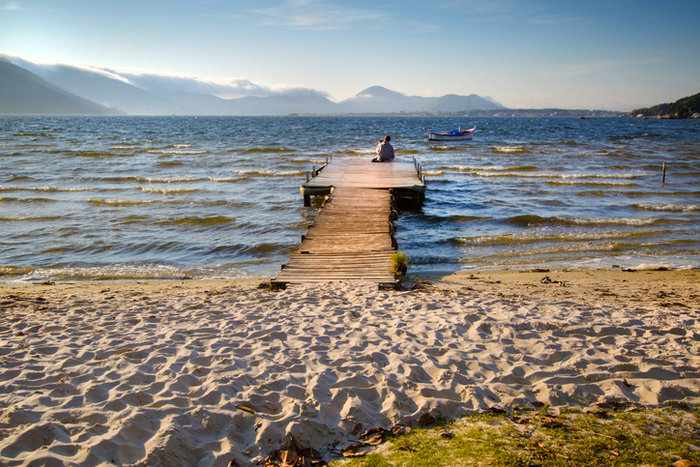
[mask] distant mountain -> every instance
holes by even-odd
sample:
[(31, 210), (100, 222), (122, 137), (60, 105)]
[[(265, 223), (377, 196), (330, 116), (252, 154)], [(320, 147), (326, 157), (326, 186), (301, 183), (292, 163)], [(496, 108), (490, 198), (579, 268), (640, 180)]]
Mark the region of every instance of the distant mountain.
[(0, 58), (0, 114), (43, 114), (72, 115), (78, 114), (85, 115), (103, 115), (116, 113), (114, 111), (98, 104), (70, 93), (53, 85), (40, 77), (29, 71)]
[(37, 64), (13, 57), (6, 57), (15, 64), (32, 72), (54, 85), (74, 94), (108, 107), (117, 108), (121, 111), (128, 114), (170, 114), (176, 111), (177, 105), (169, 100), (152, 94), (134, 85), (119, 75), (105, 70), (84, 68), (65, 65), (49, 65)]
[[(321, 92), (303, 89), (289, 89), (275, 92), (246, 80), (234, 80), (227, 84), (212, 83), (192, 78), (174, 77), (146, 74), (141, 75), (122, 73), (112, 70), (77, 67), (65, 65), (50, 65), (36, 64), (14, 57), (5, 57), (15, 64), (41, 77), (55, 86), (106, 106), (116, 108), (125, 113), (135, 115), (282, 115), (293, 113), (333, 113), (336, 105)], [(223, 96), (239, 96), (231, 99)], [(254, 94), (240, 96), (247, 93)]]
[(180, 93), (172, 96), (173, 100), (177, 102), (177, 108), (174, 113), (185, 115), (209, 115), (223, 116), (227, 115), (246, 116), (281, 115), (287, 115), (293, 113), (305, 113), (328, 114), (332, 112), (336, 104), (322, 96), (313, 94), (285, 94), (270, 96), (249, 96), (232, 99), (225, 99), (211, 95), (187, 93)]
[(114, 70), (99, 68), (36, 64), (19, 58), (0, 55), (0, 59), (4, 59), (42, 78), (55, 87), (106, 107), (117, 109), (123, 113), (135, 115), (262, 115), (373, 113), (435, 113), (503, 109), (504, 107), (493, 100), (472, 94), (468, 96), (450, 95), (439, 97), (410, 96), (379, 86), (371, 86), (351, 98), (339, 103), (332, 102), (325, 93), (310, 89), (272, 89), (239, 78), (225, 83), (208, 82), (194, 78), (145, 74), (124, 73)]
[(292, 94), (290, 95), (282, 95), (262, 97), (257, 97), (253, 96), (230, 100), (230, 107), (233, 113), (239, 115), (283, 115), (293, 113), (306, 114), (310, 113), (317, 114), (326, 114), (335, 113), (337, 105), (325, 97), (317, 94)]
[(631, 112), (632, 115), (637, 116), (667, 118), (700, 118), (700, 93), (694, 95), (682, 98), (673, 103), (665, 103), (647, 108), (638, 109)]
[(445, 116), (468, 117), (490, 117), (513, 118), (580, 118), (584, 119), (593, 118), (602, 118), (625, 117), (629, 114), (623, 112), (606, 110), (586, 109), (537, 108), (528, 108), (526, 109), (507, 109), (485, 110), (460, 111), (456, 112), (444, 112), (440, 114)]
[(473, 94), (466, 96), (452, 94), (439, 97), (430, 97), (410, 96), (379, 86), (372, 86), (361, 91), (355, 96), (339, 103), (339, 110), (344, 113), (368, 113), (431, 112), (435, 113), (480, 110), (504, 109), (505, 107), (490, 98), (486, 98)]

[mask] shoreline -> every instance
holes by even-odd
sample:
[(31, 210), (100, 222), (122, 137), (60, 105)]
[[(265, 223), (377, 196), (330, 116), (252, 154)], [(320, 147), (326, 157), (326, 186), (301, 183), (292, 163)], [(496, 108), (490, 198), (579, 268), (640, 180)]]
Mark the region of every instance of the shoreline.
[[(436, 285), (469, 285), (465, 282), (469, 276), (503, 278), (513, 279), (517, 277), (525, 278), (530, 275), (546, 275), (556, 274), (568, 277), (584, 277), (592, 274), (599, 278), (601, 273), (606, 277), (619, 274), (627, 277), (632, 274), (665, 274), (670, 277), (676, 274), (692, 273), (700, 273), (700, 267), (688, 266), (677, 267), (662, 265), (654, 265), (648, 268), (622, 267), (618, 266), (593, 268), (585, 267), (569, 267), (565, 268), (549, 267), (535, 267), (492, 269), (465, 269), (449, 273), (409, 273), (403, 284), (428, 283)], [(116, 274), (91, 277), (87, 276), (64, 278), (49, 278), (22, 280), (22, 274), (16, 274), (2, 270), (9, 267), (0, 266), (0, 293), (5, 289), (16, 287), (50, 285), (63, 285), (130, 284), (143, 285), (170, 284), (175, 282), (216, 284), (225, 282), (234, 285), (247, 285), (269, 281), (275, 274), (254, 274), (238, 276), (201, 276), (177, 275), (170, 277), (127, 276), (121, 277)], [(28, 267), (28, 272), (39, 271)]]
[(340, 283), (293, 287), (275, 292), (257, 288), (261, 278), (229, 280), (59, 282), (54, 285), (0, 284), (0, 453), (1, 464), (14, 465), (52, 458), (60, 462), (162, 464), (227, 463), (233, 459), (242, 466), (265, 459), (292, 437), (297, 445), (316, 449), (328, 460), (372, 429), (419, 424), (427, 419), (453, 419), (473, 413), (519, 407), (667, 406), (700, 404), (700, 270), (643, 271), (581, 270), (577, 271), (457, 273), (436, 283), (417, 282), (411, 291), (379, 291), (369, 285)]

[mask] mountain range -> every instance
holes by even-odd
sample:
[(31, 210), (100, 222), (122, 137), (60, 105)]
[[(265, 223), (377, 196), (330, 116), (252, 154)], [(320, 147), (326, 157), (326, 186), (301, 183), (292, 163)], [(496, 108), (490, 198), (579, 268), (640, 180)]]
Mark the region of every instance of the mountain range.
[(372, 86), (346, 100), (334, 102), (323, 92), (305, 88), (273, 89), (258, 85), (247, 80), (233, 80), (227, 83), (215, 83), (192, 78), (145, 74), (124, 73), (109, 69), (37, 64), (15, 57), (0, 55), (0, 114), (82, 114), (175, 115), (271, 115), (304, 114), (340, 114), (444, 112), (505, 109), (502, 105), (491, 99), (472, 94), (467, 96), (447, 95), (440, 97), (409, 96), (380, 86)]

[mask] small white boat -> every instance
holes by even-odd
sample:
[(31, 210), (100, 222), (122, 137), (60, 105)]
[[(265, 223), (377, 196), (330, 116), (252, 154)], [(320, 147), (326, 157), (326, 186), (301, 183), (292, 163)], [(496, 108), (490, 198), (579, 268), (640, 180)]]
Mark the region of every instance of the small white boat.
[(476, 130), (475, 126), (474, 128), (463, 130), (460, 128), (455, 129), (448, 132), (435, 132), (429, 129), (427, 133), (427, 141), (458, 141), (471, 140)]

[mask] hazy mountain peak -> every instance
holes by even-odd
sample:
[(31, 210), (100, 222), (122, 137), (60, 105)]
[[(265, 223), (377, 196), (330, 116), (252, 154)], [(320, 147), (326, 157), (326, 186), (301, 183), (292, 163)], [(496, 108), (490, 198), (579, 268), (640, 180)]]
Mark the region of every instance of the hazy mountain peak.
[(68, 92), (50, 83), (34, 73), (19, 66), (6, 59), (0, 57), (0, 114), (60, 114), (71, 115), (80, 114), (101, 115), (115, 113), (114, 111), (89, 100)]
[(389, 98), (398, 97), (404, 97), (404, 94), (400, 93), (378, 85), (374, 85), (367, 88), (359, 92), (356, 96), (359, 97), (372, 97), (376, 98), (381, 97)]

